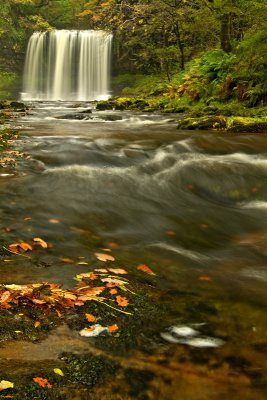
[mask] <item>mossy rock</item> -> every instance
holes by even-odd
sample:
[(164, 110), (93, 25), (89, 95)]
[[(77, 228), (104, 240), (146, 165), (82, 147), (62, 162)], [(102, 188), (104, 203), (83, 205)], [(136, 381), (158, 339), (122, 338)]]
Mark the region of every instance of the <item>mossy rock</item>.
[(182, 119), (178, 121), (178, 126), (176, 126), (180, 129), (185, 129), (194, 130), (199, 129), (203, 130), (208, 129), (224, 129), (226, 126), (226, 117), (222, 116), (213, 116), (207, 115), (209, 116), (205, 116), (197, 118), (189, 118), (187, 117)]
[(6, 101), (0, 101), (0, 109), (5, 110), (20, 112), (24, 112), (28, 110), (28, 108), (24, 103), (17, 101), (10, 101), (4, 100)]
[(262, 133), (267, 133), (267, 118), (265, 117), (260, 118), (244, 117), (230, 117), (227, 121), (227, 131), (237, 133), (241, 132)]

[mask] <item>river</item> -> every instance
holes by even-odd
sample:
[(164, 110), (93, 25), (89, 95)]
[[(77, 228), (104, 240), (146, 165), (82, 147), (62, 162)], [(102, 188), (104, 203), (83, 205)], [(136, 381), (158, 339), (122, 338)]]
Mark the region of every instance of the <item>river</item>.
[[(14, 256), (10, 264), (1, 259), (1, 283), (55, 282), (67, 287), (74, 286), (73, 275), (90, 270), (95, 261), (94, 253), (103, 248), (112, 248), (112, 253), (126, 268), (134, 270), (138, 264), (146, 264), (155, 272), (157, 279), (155, 286), (158, 304), (165, 311), (159, 320), (154, 322), (152, 339), (144, 325), (141, 333), (150, 340), (156, 339), (149, 356), (173, 366), (173, 376), (180, 374), (180, 382), (165, 384), (166, 398), (183, 400), (238, 399), (267, 399), (267, 316), (266, 312), (267, 298), (267, 146), (266, 135), (234, 135), (222, 132), (200, 131), (177, 131), (176, 124), (177, 115), (168, 115), (110, 111), (94, 111), (84, 120), (64, 119), (66, 115), (80, 113), (92, 106), (88, 104), (55, 103), (33, 103), (29, 114), (14, 121), (22, 133), (14, 148), (29, 153), (30, 159), (19, 162), (14, 172), (0, 175), (1, 215), (2, 236), (11, 243), (39, 236), (49, 244), (49, 251), (39, 251), (33, 261)], [(148, 399), (157, 397), (151, 388), (147, 392), (132, 398)], [(21, 357), (35, 359), (36, 352), (28, 349)], [(2, 349), (2, 357), (8, 358), (8, 353)]]

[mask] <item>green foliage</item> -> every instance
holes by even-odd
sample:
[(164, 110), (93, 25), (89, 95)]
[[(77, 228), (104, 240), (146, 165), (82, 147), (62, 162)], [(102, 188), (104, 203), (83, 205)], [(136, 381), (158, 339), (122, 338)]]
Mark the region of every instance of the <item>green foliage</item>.
[(0, 97), (1, 99), (8, 98), (12, 97), (12, 90), (17, 81), (18, 78), (16, 74), (11, 72), (0, 72)]

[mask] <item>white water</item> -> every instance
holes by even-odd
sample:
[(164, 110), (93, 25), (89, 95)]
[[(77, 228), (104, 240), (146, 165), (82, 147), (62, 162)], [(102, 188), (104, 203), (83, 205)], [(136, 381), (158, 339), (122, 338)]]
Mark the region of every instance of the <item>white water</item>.
[(56, 30), (52, 32), (34, 32), (29, 41), (27, 50), (24, 70), (22, 100), (59, 100), (80, 101), (97, 100), (109, 98), (109, 86), (110, 62), (112, 35), (106, 32), (89, 30), (83, 31)]

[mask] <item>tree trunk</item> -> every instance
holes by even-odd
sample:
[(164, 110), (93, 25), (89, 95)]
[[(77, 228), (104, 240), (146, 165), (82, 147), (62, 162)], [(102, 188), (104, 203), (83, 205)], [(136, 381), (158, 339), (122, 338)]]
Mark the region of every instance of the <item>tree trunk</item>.
[(220, 41), (221, 39), (221, 47), (226, 53), (230, 53), (232, 51), (231, 38), (230, 28), (231, 24), (231, 17), (230, 13), (223, 15), (220, 20), (221, 24)]
[(176, 23), (175, 26), (175, 33), (177, 41), (177, 43), (180, 53), (180, 66), (181, 70), (184, 70), (185, 68), (185, 59), (184, 50), (184, 46), (181, 39), (180, 29), (178, 23)]

